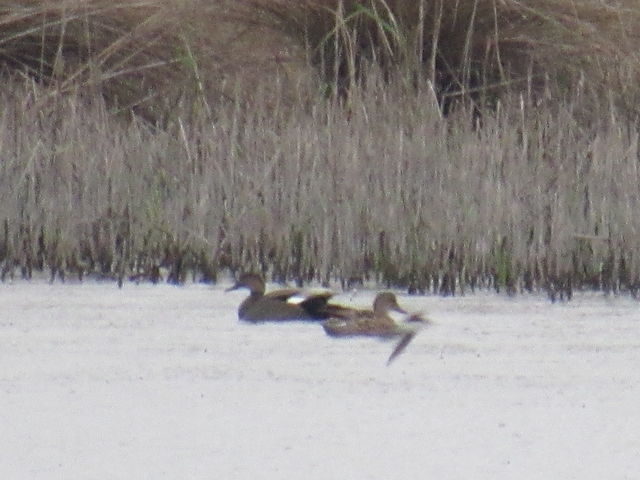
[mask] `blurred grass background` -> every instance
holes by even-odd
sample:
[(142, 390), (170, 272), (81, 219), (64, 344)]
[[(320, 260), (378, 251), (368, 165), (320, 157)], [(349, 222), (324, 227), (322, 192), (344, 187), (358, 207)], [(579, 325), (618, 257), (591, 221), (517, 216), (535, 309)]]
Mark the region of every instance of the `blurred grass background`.
[(277, 280), (340, 282), (345, 286), (364, 281), (445, 295), (485, 286), (509, 292), (544, 290), (553, 298), (568, 298), (577, 287), (636, 293), (639, 284), (638, 92), (640, 6), (632, 0), (435, 1), (241, 0), (26, 1), (0, 4), (0, 272), (2, 279), (46, 270), (53, 278), (71, 275), (183, 283), (188, 277), (213, 282), (220, 271), (259, 270)]

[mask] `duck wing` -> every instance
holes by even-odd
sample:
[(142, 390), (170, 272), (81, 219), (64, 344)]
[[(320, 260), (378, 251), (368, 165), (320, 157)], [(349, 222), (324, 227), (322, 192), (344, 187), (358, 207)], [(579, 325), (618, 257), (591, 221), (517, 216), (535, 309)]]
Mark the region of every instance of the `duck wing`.
[(390, 355), (387, 362), (387, 366), (391, 364), (395, 358), (401, 354), (416, 335), (416, 332), (408, 332), (399, 341)]
[(311, 295), (298, 304), (299, 306), (309, 313), (312, 316), (319, 319), (327, 319), (330, 315), (324, 310), (328, 306), (327, 301), (333, 296), (333, 292), (324, 292)]
[(267, 298), (280, 301), (285, 302), (292, 297), (299, 294), (301, 292), (296, 289), (278, 289), (280, 290), (275, 290), (265, 294), (263, 298)]
[(347, 320), (356, 320), (356, 319), (373, 317), (373, 311), (364, 309), (358, 309), (347, 307), (341, 305), (335, 304), (327, 304), (322, 308), (322, 312), (327, 318), (331, 318)]
[(375, 318), (372, 314), (367, 316), (366, 311), (355, 316), (344, 318), (336, 317), (332, 317), (324, 321), (322, 325), (325, 331), (329, 336), (338, 337), (376, 337), (382, 339), (387, 339), (399, 336), (396, 324), (391, 319), (385, 318)]

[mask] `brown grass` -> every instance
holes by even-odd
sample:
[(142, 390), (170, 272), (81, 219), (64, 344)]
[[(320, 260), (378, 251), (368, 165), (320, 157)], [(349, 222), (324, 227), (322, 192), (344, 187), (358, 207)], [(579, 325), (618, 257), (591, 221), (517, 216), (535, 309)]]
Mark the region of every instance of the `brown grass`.
[(547, 104), (532, 106), (516, 101), (484, 116), (482, 128), (475, 128), (464, 111), (442, 119), (431, 91), (393, 91), (381, 77), (353, 96), (348, 111), (340, 105), (319, 100), (310, 114), (304, 108), (276, 112), (266, 103), (248, 110), (229, 107), (218, 112), (217, 122), (195, 121), (165, 132), (136, 121), (126, 124), (108, 115), (105, 105), (95, 98), (68, 97), (42, 116), (42, 109), (22, 114), (23, 105), (38, 102), (39, 88), (12, 88), (19, 95), (1, 98), (0, 141), (4, 161), (0, 173), (0, 215), (4, 228), (0, 250), (4, 276), (46, 269), (53, 275), (98, 274), (122, 280), (129, 277), (157, 280), (160, 270), (169, 281), (182, 282), (190, 275), (211, 280), (221, 270), (259, 269), (281, 279), (333, 281), (363, 278), (412, 290), (450, 293), (482, 285), (510, 291), (545, 289), (553, 296), (570, 294), (575, 287), (636, 291), (640, 274), (637, 251), (640, 227), (633, 213), (638, 207), (638, 133), (612, 115), (586, 129), (570, 107)]
[(589, 95), (591, 102), (611, 92), (619, 105), (635, 111), (637, 91), (640, 10), (632, 0), (605, 1), (597, 0), (537, 0), (529, 3), (510, 0), (421, 1), (395, 0), (123, 0), (114, 3), (102, 0), (22, 0), (0, 10), (0, 62), (7, 71), (17, 71), (54, 86), (52, 93), (68, 92), (77, 88), (97, 90), (113, 105), (124, 111), (132, 109), (153, 119), (167, 118), (180, 102), (212, 109), (221, 101), (233, 101), (237, 95), (250, 102), (256, 91), (269, 96), (272, 104), (312, 98), (315, 90), (344, 93), (360, 83), (372, 62), (386, 73), (405, 71), (404, 80), (413, 84), (431, 82), (445, 106), (455, 99), (495, 100), (496, 95), (533, 88), (547, 95)]
[(584, 287), (635, 292), (640, 284), (636, 246), (640, 229), (632, 212), (638, 211), (637, 46), (640, 10), (630, 1), (468, 1), (454, 2), (274, 0), (218, 1), (80, 1), (48, 2), (31, 0), (0, 9), (0, 65), (5, 87), (0, 92), (0, 262), (2, 278), (47, 269), (53, 278), (72, 274), (182, 282), (189, 276), (212, 281), (220, 270), (259, 269), (281, 279), (332, 281), (365, 278), (418, 291), (431, 290), (446, 294), (481, 285), (515, 292), (543, 288), (554, 298)]
[(173, 119), (171, 112), (181, 104), (205, 106), (234, 101), (237, 95), (248, 96), (261, 84), (263, 93), (271, 89), (272, 100), (284, 90), (277, 84), (288, 76), (294, 79), (304, 74), (295, 64), (304, 56), (298, 52), (295, 60), (292, 53), (297, 47), (253, 18), (243, 16), (246, 9), (241, 2), (229, 1), (128, 0), (113, 3), (102, 0), (67, 0), (62, 2), (40, 1), (21, 1), (22, 8), (15, 7), (0, 11), (0, 60), (5, 72), (24, 74), (52, 87), (49, 95), (71, 93), (79, 89), (102, 94), (117, 111), (132, 111), (154, 120)]

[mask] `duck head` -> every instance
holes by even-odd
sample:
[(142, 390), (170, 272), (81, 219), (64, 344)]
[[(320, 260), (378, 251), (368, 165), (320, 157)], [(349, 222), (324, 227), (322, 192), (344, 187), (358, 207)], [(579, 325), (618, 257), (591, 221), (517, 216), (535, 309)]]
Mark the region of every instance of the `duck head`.
[(378, 294), (375, 298), (373, 305), (373, 310), (375, 315), (378, 316), (386, 315), (389, 311), (393, 311), (404, 314), (408, 313), (398, 305), (397, 300), (395, 294), (388, 292), (383, 292)]
[(227, 292), (235, 290), (242, 288), (246, 288), (253, 294), (258, 294), (262, 295), (265, 291), (265, 283), (261, 276), (257, 274), (251, 273), (246, 273), (241, 275), (237, 282), (231, 287), (225, 290)]

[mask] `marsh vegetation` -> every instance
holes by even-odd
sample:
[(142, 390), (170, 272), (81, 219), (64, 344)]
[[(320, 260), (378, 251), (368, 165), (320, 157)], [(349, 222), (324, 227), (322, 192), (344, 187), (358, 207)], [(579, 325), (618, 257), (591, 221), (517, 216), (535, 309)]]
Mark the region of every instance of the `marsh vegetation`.
[(278, 280), (355, 283), (364, 280), (417, 292), (453, 294), (472, 288), (492, 288), (509, 292), (545, 290), (552, 298), (570, 298), (575, 288), (636, 292), (640, 284), (640, 186), (637, 112), (639, 59), (635, 48), (640, 27), (640, 8), (632, 2), (538, 0), (526, 6), (510, 1), (235, 1), (52, 2), (31, 0), (0, 8), (0, 64), (0, 273), (3, 279), (46, 271), (53, 278), (96, 275), (121, 281), (129, 278), (180, 283), (189, 278), (213, 282), (221, 271), (259, 270)]

